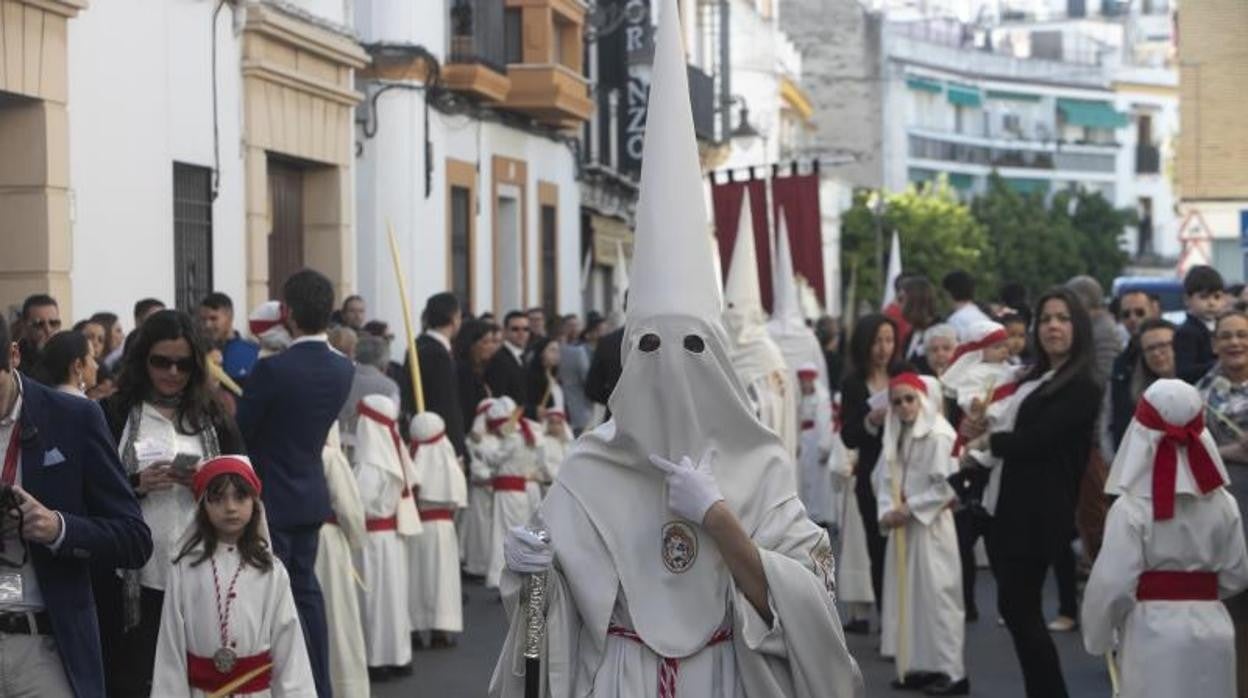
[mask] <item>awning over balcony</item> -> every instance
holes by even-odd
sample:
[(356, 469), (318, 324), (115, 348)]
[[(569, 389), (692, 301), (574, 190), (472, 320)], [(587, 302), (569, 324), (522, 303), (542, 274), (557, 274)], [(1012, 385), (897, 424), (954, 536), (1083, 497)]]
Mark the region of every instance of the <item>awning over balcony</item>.
[(1050, 181), (1045, 179), (1017, 178), (1006, 178), (1005, 182), (1008, 187), (1018, 193), (1024, 195), (1035, 193), (1047, 194), (1051, 186)]
[(982, 105), (981, 94), (978, 88), (950, 83), (947, 85), (946, 94), (948, 100), (951, 104), (971, 108), (978, 108)]
[(916, 76), (907, 76), (906, 80), (907, 88), (934, 93), (939, 93), (943, 91), (943, 85), (938, 81)]
[(1041, 96), (1036, 94), (1032, 94), (1008, 91), (988, 90), (986, 94), (989, 99), (1008, 100), (1026, 102), (1037, 102), (1041, 101)]
[(1062, 98), (1058, 98), (1057, 105), (1059, 111), (1068, 124), (1090, 128), (1107, 129), (1111, 130), (1127, 126), (1129, 122), (1128, 116), (1115, 110), (1111, 104), (1107, 102)]
[(959, 190), (968, 190), (972, 188), (974, 181), (973, 175), (965, 173), (948, 173), (948, 180), (950, 185)]

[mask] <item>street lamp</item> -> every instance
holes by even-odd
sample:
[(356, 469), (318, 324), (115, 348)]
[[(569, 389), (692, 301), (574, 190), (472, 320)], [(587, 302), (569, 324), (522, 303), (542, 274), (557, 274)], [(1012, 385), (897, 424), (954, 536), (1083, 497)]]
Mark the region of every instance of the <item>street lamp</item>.
[(730, 134), (731, 138), (753, 138), (758, 137), (762, 134), (749, 122), (749, 111), (748, 106), (742, 98), (736, 98), (741, 102), (740, 117), (740, 121)]

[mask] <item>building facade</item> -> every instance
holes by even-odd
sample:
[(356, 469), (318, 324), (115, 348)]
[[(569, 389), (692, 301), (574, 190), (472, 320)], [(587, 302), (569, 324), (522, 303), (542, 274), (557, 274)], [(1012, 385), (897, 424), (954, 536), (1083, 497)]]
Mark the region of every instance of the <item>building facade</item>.
[(358, 117), (358, 290), (370, 301), (372, 314), (400, 328), (402, 317), (386, 230), (393, 226), (415, 313), (426, 296), (448, 289), (456, 294), (468, 312), (499, 314), (539, 306), (551, 313), (581, 312), (578, 278), (580, 227), (576, 130), (593, 112), (581, 56), (586, 6), (578, 0), (454, 0), (443, 3), (415, 3), (404, 0), (363, 0), (355, 4), (358, 27), (374, 62), (358, 84), (367, 97)]
[[(50, 2), (33, 2), (5, 14), (3, 22), (42, 28), (42, 49), (27, 56), (26, 70), (49, 74), (37, 82), (46, 93), (0, 99), (0, 160), (13, 164), (14, 175), (27, 178), (22, 191), (8, 190), (11, 204), (2, 217), (12, 229), (0, 237), (27, 252), (6, 260), (10, 268), (0, 270), (0, 293), (10, 304), (33, 292), (46, 291), (58, 298), (67, 319), (106, 309), (128, 319), (133, 301), (150, 295), (190, 311), (209, 290), (226, 291), (243, 310), (271, 297), (293, 270), (312, 265), (329, 275), (341, 294), (354, 288), (352, 113), (358, 99), (353, 74), (369, 60), (356, 41), (343, 4), (301, 0), (248, 0), (236, 3), (178, 2), (73, 4), (78, 13), (49, 14)], [(30, 191), (39, 191), (40, 205), (32, 207)]]
[(1248, 97), (1243, 88), (1248, 82), (1248, 49), (1238, 37), (1248, 30), (1248, 4), (1234, 0), (1205, 0), (1185, 3), (1179, 15), (1178, 31), (1182, 39), (1179, 45), (1183, 125), (1178, 148), (1178, 178), (1182, 193), (1180, 207), (1195, 261), (1211, 261), (1228, 279), (1248, 279), (1243, 252), (1248, 229), (1248, 124), (1243, 117)]

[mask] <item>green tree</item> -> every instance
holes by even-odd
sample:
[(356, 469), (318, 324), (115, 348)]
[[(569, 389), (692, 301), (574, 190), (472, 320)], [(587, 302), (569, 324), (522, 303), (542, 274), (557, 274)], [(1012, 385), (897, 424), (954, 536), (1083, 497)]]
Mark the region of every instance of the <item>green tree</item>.
[(1090, 193), (1080, 189), (1078, 192), (1062, 192), (1054, 196), (1051, 207), (1051, 216), (1060, 221), (1068, 221), (1077, 233), (1076, 238), (1079, 249), (1079, 257), (1084, 266), (1082, 272), (1095, 277), (1107, 291), (1111, 288), (1113, 279), (1121, 273), (1129, 258), (1121, 245), (1126, 226), (1137, 223), (1135, 212), (1125, 209), (1117, 209), (1098, 192)]
[(972, 216), (969, 208), (958, 201), (945, 181), (939, 181), (920, 190), (912, 186), (903, 192), (884, 195), (878, 225), (882, 242), (881, 259), (877, 261), (877, 218), (874, 208), (874, 192), (863, 190), (856, 193), (853, 206), (842, 215), (842, 267), (846, 280), (857, 277), (854, 295), (858, 302), (865, 301), (874, 307), (880, 305), (892, 232), (897, 231), (900, 243), (903, 271), (922, 274), (937, 284), (944, 275), (955, 269), (965, 269), (987, 284), (996, 278), (986, 251), (989, 247), (984, 228)]

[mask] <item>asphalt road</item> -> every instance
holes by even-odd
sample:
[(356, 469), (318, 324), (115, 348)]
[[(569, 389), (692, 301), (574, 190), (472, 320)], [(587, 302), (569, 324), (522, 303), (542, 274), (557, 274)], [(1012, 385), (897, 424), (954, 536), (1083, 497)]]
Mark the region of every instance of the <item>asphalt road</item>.
[[(505, 631), (504, 613), (496, 593), (485, 590), (479, 583), (466, 581), (465, 632), (454, 649), (416, 651), (413, 676), (372, 685), (377, 698), (473, 698), (485, 695)], [(966, 659), (972, 695), (987, 698), (1010, 698), (1023, 695), (1020, 672), (1007, 631), (998, 625), (992, 610), (995, 605), (995, 586), (988, 571), (981, 571), (977, 592), (981, 614), (979, 622), (968, 624)], [(1108, 697), (1110, 688), (1103, 661), (1084, 653), (1078, 632), (1054, 634), (1071, 698)], [(879, 640), (877, 628), (873, 627), (873, 632), (865, 636), (849, 636), (850, 649), (864, 673), (869, 697), (916, 696), (920, 693), (892, 691), (888, 684), (894, 676), (892, 664), (880, 658), (876, 650)], [(1057, 602), (1051, 579), (1046, 587), (1050, 597), (1047, 609), (1055, 613)]]

